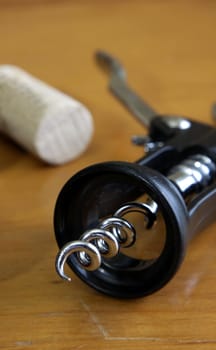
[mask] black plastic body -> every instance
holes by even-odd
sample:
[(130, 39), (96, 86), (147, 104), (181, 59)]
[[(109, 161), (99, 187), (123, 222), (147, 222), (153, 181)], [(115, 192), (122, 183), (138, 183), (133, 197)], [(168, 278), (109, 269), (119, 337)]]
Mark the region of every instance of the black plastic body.
[[(59, 197), (56, 205), (55, 214), (55, 229), (57, 241), (60, 247), (65, 243), (71, 240), (79, 239), (80, 235), (87, 229), (97, 226), (101, 217), (112, 215), (113, 211), (126, 201), (130, 201), (136, 198), (139, 193), (146, 192), (156, 201), (161, 209), (165, 219), (167, 230), (167, 237), (164, 249), (160, 257), (151, 264), (121, 255), (114, 259), (104, 262), (98, 270), (89, 272), (83, 269), (76, 261), (76, 257), (72, 256), (68, 259), (68, 263), (77, 275), (91, 286), (104, 293), (117, 297), (136, 297), (149, 294), (160, 288), (173, 276), (182, 260), (184, 254), (187, 238), (188, 214), (183, 200), (175, 187), (166, 178), (155, 171), (135, 164), (120, 162), (112, 162), (108, 163), (104, 163), (89, 167), (76, 175), (66, 184)], [(106, 185), (112, 180), (112, 186), (107, 188), (106, 193)], [(103, 198), (100, 197), (103, 192)], [(110, 192), (112, 196), (108, 196)], [(87, 210), (91, 215), (87, 214)]]
[(119, 206), (126, 202), (135, 200), (143, 193), (147, 193), (158, 205), (163, 215), (166, 227), (166, 240), (164, 248), (160, 256), (150, 262), (134, 259), (121, 254), (116, 258), (104, 260), (100, 268), (92, 272), (87, 271), (80, 266), (73, 255), (68, 258), (68, 264), (72, 269), (85, 283), (102, 292), (115, 297), (132, 298), (148, 295), (163, 287), (175, 274), (183, 259), (188, 242), (193, 235), (209, 223), (215, 213), (216, 193), (215, 185), (213, 184), (200, 193), (186, 205), (183, 197), (176, 187), (167, 179), (166, 175), (170, 168), (181, 161), (188, 155), (197, 153), (207, 155), (215, 162), (216, 158), (215, 150), (216, 132), (214, 128), (204, 124), (191, 122), (191, 127), (187, 130), (180, 130), (171, 128), (164, 123), (162, 118), (158, 117), (153, 120), (150, 129), (150, 135), (153, 140), (164, 142), (164, 146), (133, 164), (125, 162), (107, 162), (91, 166), (74, 175), (65, 185), (59, 194), (55, 208), (54, 223), (56, 239), (60, 248), (69, 241), (78, 240), (86, 230), (96, 227), (102, 218), (112, 215)]

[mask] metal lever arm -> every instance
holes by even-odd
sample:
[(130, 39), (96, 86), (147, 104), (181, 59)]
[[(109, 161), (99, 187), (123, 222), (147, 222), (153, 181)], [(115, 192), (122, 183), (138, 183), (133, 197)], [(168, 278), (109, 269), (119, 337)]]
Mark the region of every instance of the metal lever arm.
[(110, 76), (109, 87), (113, 94), (120, 99), (120, 100), (140, 122), (146, 126), (149, 126), (152, 120), (158, 113), (141, 98), (130, 88), (128, 86), (126, 82), (126, 73), (123, 67), (120, 62), (110, 55), (102, 51), (98, 51), (96, 54), (96, 59), (99, 64), (109, 72)]

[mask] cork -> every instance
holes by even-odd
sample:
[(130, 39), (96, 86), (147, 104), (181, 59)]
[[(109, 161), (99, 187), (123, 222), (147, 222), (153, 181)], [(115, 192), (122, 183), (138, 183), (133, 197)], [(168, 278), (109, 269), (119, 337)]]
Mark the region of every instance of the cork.
[(38, 79), (18, 67), (10, 65), (0, 65), (0, 131), (6, 134), (24, 148), (45, 162), (54, 165), (59, 165), (70, 161), (81, 155), (87, 148), (91, 140), (93, 132), (93, 119), (89, 110), (80, 102)]

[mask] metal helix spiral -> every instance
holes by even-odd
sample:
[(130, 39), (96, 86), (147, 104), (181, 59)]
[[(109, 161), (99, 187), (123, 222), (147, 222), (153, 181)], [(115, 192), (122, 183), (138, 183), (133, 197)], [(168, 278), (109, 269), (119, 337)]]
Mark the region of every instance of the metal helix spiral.
[(124, 204), (114, 213), (112, 217), (107, 218), (100, 222), (100, 224), (96, 228), (85, 231), (79, 240), (73, 241), (68, 243), (61, 249), (56, 258), (56, 269), (60, 277), (71, 282), (71, 278), (64, 273), (64, 266), (67, 259), (71, 254), (75, 254), (78, 263), (83, 268), (89, 271), (97, 270), (102, 265), (102, 258), (111, 258), (118, 255), (121, 247), (127, 248), (132, 246), (136, 240), (136, 230), (132, 223), (122, 217), (133, 212), (138, 212), (144, 215), (144, 219), (147, 229), (151, 228), (156, 219), (157, 204), (151, 200), (146, 203), (136, 202), (132, 202)]

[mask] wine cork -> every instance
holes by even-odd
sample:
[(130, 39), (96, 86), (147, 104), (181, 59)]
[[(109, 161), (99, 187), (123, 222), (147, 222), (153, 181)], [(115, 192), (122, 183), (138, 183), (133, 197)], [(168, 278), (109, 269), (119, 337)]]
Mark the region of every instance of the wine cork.
[(34, 77), (20, 68), (10, 65), (0, 65), (0, 131), (6, 134), (27, 150), (49, 164), (58, 165), (71, 161), (85, 151), (92, 137), (93, 131), (93, 122), (91, 114), (83, 104)]

